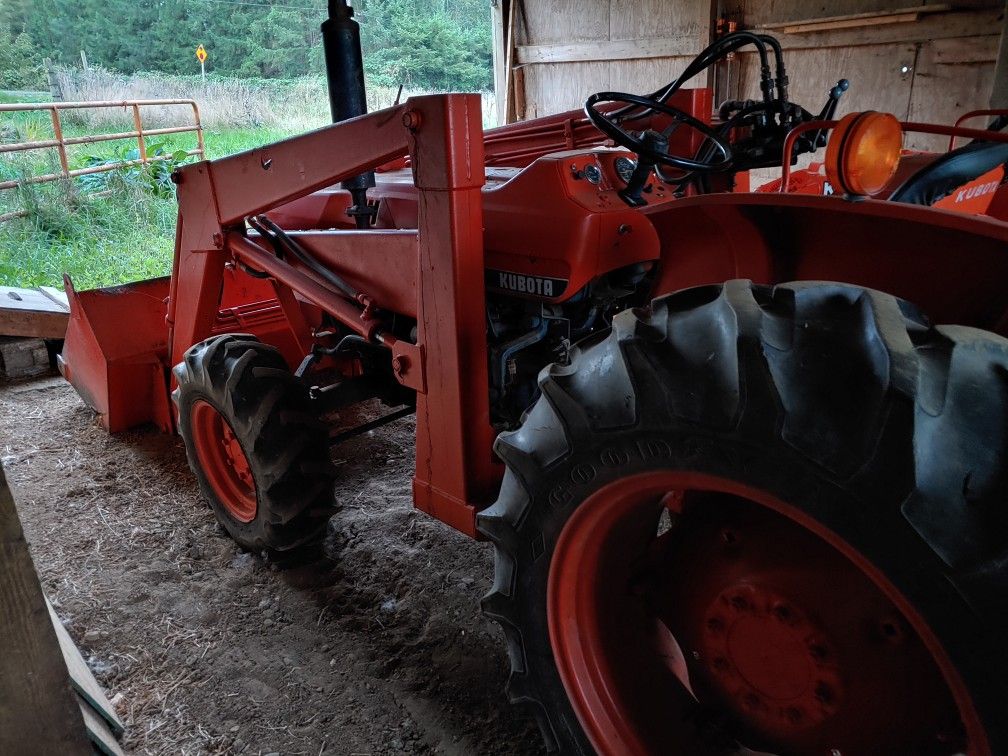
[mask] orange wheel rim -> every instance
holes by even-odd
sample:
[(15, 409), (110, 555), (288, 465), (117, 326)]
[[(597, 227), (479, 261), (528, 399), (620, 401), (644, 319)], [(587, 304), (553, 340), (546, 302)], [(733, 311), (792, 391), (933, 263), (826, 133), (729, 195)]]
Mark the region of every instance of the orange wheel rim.
[[(754, 749), (790, 753), (860, 753), (881, 742), (883, 752), (903, 752), (904, 737), (915, 738), (914, 754), (989, 754), (985, 733), (960, 677), (926, 623), (876, 568), (854, 549), (791, 506), (764, 492), (724, 479), (695, 473), (667, 471), (641, 474), (614, 481), (589, 496), (567, 521), (554, 549), (548, 580), (547, 618), (554, 659), (573, 708), (595, 750), (604, 754), (701, 753), (711, 748), (711, 730)], [(661, 535), (658, 527), (663, 508), (672, 512), (676, 525)], [(684, 510), (682, 491), (694, 497)]]
[(257, 498), (254, 478), (247, 458), (231, 426), (216, 408), (205, 400), (196, 400), (193, 404), (190, 417), (193, 441), (200, 466), (215, 495), (231, 517), (242, 523), (252, 522), (257, 512)]

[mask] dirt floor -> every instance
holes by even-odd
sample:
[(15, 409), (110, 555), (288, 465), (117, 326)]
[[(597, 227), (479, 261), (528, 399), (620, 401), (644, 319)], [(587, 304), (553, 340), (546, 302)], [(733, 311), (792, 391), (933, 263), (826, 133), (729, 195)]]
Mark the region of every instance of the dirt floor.
[(342, 510), (331, 520), (323, 556), (313, 563), (284, 569), (238, 549), (224, 534), (199, 496), (179, 439), (147, 429), (111, 437), (96, 425), (93, 414), (64, 382), (51, 378), (0, 387), (0, 453), (45, 592), (127, 725), (124, 747), (136, 753), (363, 754), (395, 753), (526, 754), (542, 752), (537, 729), (505, 696), (506, 657), (499, 629), (481, 616), (477, 601), (491, 586), (491, 547), (471, 541), (412, 508), (409, 483), (412, 472), (412, 424), (403, 420), (338, 448), (342, 475), (336, 487)]

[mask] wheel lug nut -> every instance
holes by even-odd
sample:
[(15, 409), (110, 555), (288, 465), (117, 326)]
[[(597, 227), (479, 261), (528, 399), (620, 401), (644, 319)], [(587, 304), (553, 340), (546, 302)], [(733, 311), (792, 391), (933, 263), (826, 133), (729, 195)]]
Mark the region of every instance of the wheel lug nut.
[(790, 623), (794, 617), (794, 613), (790, 606), (782, 602), (775, 604), (772, 608), (772, 614), (780, 621), (786, 623)]
[(900, 643), (903, 639), (903, 632), (900, 621), (894, 618), (884, 618), (880, 624), (881, 633), (884, 639), (892, 643)]
[(796, 707), (789, 707), (786, 711), (786, 716), (789, 722), (793, 724), (797, 724), (803, 720), (803, 712)]
[(815, 696), (818, 701), (823, 704), (830, 704), (833, 700), (833, 691), (825, 682), (819, 682), (815, 689)]

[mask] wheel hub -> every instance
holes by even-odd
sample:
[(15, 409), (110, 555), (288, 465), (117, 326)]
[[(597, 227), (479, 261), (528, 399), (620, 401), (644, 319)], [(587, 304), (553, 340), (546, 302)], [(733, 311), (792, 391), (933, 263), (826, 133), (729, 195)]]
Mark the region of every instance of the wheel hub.
[(240, 445), (231, 428), (227, 423), (223, 423), (221, 442), (228, 462), (240, 480), (248, 487), (252, 487), (254, 483), (250, 466)]
[(190, 417), (192, 439), (200, 467), (214, 494), (229, 516), (241, 523), (251, 522), (257, 516), (258, 504), (255, 482), (251, 467), (238, 439), (231, 426), (220, 412), (208, 402), (200, 399), (193, 402)]
[(842, 682), (831, 652), (832, 646), (821, 629), (797, 606), (772, 590), (746, 582), (739, 582), (722, 591), (706, 611), (703, 622), (702, 655), (714, 686), (755, 724), (766, 730), (778, 731), (808, 728), (817, 725), (836, 712), (842, 696)]

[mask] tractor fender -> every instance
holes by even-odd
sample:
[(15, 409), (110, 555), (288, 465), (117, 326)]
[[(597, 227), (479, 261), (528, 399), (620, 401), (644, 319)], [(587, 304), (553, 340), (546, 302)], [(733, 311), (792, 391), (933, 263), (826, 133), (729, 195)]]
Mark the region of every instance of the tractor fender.
[(838, 281), (879, 290), (915, 303), (935, 321), (982, 328), (1005, 335), (1008, 330), (1008, 223), (990, 217), (969, 215), (928, 207), (868, 199), (852, 200), (839, 197), (756, 193), (703, 195), (644, 210), (657, 231), (661, 247), (659, 269), (652, 293), (654, 297), (685, 288), (743, 277), (765, 285), (791, 281)]

